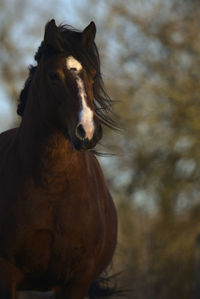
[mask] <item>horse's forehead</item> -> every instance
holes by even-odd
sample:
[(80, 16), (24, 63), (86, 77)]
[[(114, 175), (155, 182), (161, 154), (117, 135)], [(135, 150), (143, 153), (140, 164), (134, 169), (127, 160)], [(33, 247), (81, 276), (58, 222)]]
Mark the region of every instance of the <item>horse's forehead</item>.
[(81, 63), (76, 59), (72, 56), (68, 56), (66, 59), (66, 66), (68, 70), (73, 70), (78, 72), (79, 73), (82, 69), (83, 68)]

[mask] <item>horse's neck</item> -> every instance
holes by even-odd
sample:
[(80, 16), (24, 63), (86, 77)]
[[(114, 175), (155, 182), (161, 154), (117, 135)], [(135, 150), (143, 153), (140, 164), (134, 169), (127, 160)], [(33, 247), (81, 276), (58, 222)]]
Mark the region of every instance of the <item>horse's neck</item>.
[(66, 169), (78, 155), (73, 148), (70, 142), (65, 138), (61, 132), (48, 128), (38, 119), (27, 118), (23, 119), (19, 129), (18, 139), (19, 143), (19, 150), (22, 163), (27, 173), (29, 173), (39, 177), (52, 176), (60, 176), (64, 173), (66, 173)]

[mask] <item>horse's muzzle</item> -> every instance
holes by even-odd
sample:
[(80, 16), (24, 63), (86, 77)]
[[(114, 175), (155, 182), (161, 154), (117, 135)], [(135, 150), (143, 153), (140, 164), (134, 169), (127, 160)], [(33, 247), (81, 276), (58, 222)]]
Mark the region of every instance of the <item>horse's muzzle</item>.
[(87, 138), (83, 127), (80, 123), (76, 128), (75, 133), (76, 134), (70, 135), (69, 133), (69, 138), (75, 149), (80, 151), (87, 150), (94, 148), (98, 142), (102, 137), (102, 129), (101, 125), (98, 125), (95, 129), (93, 136), (90, 140)]

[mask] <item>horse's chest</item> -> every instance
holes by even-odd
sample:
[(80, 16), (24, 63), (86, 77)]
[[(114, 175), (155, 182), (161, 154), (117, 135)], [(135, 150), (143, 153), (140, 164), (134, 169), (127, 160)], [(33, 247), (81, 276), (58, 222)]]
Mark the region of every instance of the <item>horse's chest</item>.
[(39, 230), (48, 230), (52, 232), (52, 235), (56, 242), (62, 244), (62, 249), (68, 242), (69, 237), (73, 242), (81, 242), (84, 238), (82, 237), (86, 234), (91, 237), (94, 232), (94, 229), (99, 220), (99, 206), (94, 204), (95, 199), (89, 193), (79, 192), (75, 189), (73, 193), (65, 192), (58, 194), (41, 194), (37, 193), (33, 194), (26, 200), (21, 202), (18, 208), (17, 225), (22, 232), (33, 232)]
[(59, 187), (55, 192), (43, 191), (35, 191), (31, 193), (19, 207), (21, 212), (22, 219), (25, 218), (26, 223), (37, 227), (38, 228), (50, 228), (55, 231), (72, 233), (76, 227), (78, 231), (81, 229), (88, 229), (86, 228), (92, 224), (90, 222), (96, 221), (98, 216), (99, 210), (99, 206), (93, 194), (87, 186), (81, 186), (75, 185), (75, 188), (69, 187), (59, 191)]
[[(95, 251), (98, 246), (100, 238), (101, 226), (101, 221), (99, 215), (98, 205), (93, 204), (95, 199), (89, 196), (88, 192), (84, 193), (74, 189), (73, 196), (71, 193), (55, 194), (53, 197), (48, 194), (42, 197), (35, 197), (35, 202), (31, 196), (21, 207), (21, 213), (19, 230), (20, 244), (18, 261), (22, 261), (24, 268), (36, 272), (35, 268), (38, 264), (39, 271), (46, 271), (47, 268), (50, 268), (52, 273), (54, 272), (61, 276), (63, 268), (70, 269), (75, 267), (74, 263), (78, 262)], [(34, 264), (37, 260), (37, 265)]]

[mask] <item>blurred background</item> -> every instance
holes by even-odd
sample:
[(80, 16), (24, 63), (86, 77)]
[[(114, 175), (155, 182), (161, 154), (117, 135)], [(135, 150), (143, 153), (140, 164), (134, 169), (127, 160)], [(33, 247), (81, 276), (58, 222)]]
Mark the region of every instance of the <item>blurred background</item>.
[(115, 102), (114, 110), (118, 115), (118, 120), (124, 130), (119, 134), (105, 128), (103, 143), (103, 151), (115, 154), (111, 157), (100, 157), (100, 162), (103, 167), (107, 182), (116, 204), (119, 218), (119, 240), (111, 272), (123, 271), (118, 278), (118, 283), (131, 291), (124, 297), (140, 299), (177, 299), (200, 298), (200, 137), (200, 5), (198, 0), (78, 0), (71, 1), (63, 0), (0, 0), (0, 132), (18, 125), (20, 120), (16, 115), (17, 98), (27, 76), (27, 66), (32, 63), (34, 54), (43, 37), (45, 23), (52, 18), (56, 19), (57, 24), (63, 22), (82, 30), (93, 20), (97, 26), (97, 45), (100, 53), (103, 76), (108, 92)]

